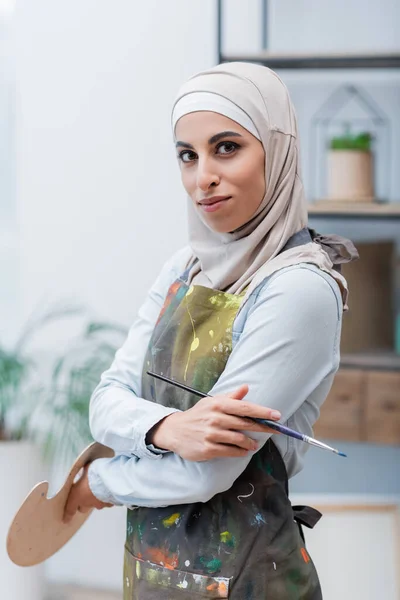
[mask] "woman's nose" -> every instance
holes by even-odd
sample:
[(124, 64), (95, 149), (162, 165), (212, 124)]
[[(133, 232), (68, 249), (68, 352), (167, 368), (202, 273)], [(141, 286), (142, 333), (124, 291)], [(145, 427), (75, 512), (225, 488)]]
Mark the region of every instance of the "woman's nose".
[(197, 186), (204, 192), (208, 191), (211, 186), (215, 186), (219, 184), (220, 180), (219, 176), (215, 169), (213, 169), (211, 161), (203, 160), (199, 160), (197, 170)]

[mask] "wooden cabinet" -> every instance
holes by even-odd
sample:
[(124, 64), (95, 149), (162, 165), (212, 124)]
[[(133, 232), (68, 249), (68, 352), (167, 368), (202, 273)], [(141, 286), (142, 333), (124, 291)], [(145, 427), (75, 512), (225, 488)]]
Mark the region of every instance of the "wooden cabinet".
[(400, 372), (364, 370), (360, 369), (339, 369), (330, 392), (321, 410), (321, 415), (314, 428), (314, 437), (322, 438), (396, 445), (400, 443)]
[(362, 410), (365, 382), (362, 371), (350, 369), (339, 370), (336, 376), (331, 390), (322, 408), (320, 417), (315, 426), (314, 431), (315, 438), (332, 438), (351, 441), (353, 440), (362, 441)]
[(364, 414), (365, 424), (365, 439), (370, 442), (374, 442), (384, 444), (400, 444), (400, 373), (392, 372), (365, 372), (365, 377), (367, 382)]

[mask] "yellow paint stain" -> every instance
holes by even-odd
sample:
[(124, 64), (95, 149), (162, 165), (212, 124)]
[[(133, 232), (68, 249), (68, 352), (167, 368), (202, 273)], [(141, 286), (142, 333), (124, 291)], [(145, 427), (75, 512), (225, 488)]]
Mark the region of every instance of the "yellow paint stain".
[(214, 336), (214, 332), (215, 331), (211, 330), (209, 332), (210, 337), (213, 338)]
[(138, 579), (140, 579), (141, 573), (141, 566), (139, 562), (137, 560), (136, 562), (136, 575)]
[(196, 336), (192, 342), (190, 349), (190, 352), (194, 352), (199, 346), (199, 342), (200, 343), (198, 336), (197, 338)]
[(178, 523), (180, 517), (180, 513), (174, 513), (169, 517), (163, 520), (163, 523), (164, 527), (168, 528)]
[(232, 536), (230, 532), (229, 531), (225, 531), (221, 533), (220, 534), (220, 538), (221, 542), (226, 543), (227, 543), (232, 540)]

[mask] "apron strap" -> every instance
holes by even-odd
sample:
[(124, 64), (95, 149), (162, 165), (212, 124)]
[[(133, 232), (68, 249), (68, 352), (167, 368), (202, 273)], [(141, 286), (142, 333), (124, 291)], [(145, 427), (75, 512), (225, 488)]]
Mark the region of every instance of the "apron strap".
[(287, 242), (280, 252), (281, 253), (285, 252), (286, 250), (309, 243), (313, 241), (313, 239), (308, 228), (306, 227), (292, 235)]
[(300, 534), (302, 538), (303, 542), (305, 542), (304, 533), (301, 526), (305, 526), (308, 528), (313, 529), (320, 519), (321, 519), (322, 515), (318, 510), (312, 507), (303, 505), (292, 506), (294, 520), (297, 522), (299, 529)]

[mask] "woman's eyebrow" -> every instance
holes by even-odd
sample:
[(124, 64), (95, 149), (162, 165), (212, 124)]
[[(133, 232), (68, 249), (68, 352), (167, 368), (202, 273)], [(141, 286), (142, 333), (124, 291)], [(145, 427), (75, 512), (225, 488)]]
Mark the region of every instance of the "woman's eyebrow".
[(227, 137), (242, 137), (242, 135), (236, 132), (230, 131), (223, 131), (213, 136), (208, 140), (208, 144), (210, 145), (214, 144), (220, 140), (221, 139)]
[[(217, 142), (221, 139), (228, 137), (242, 137), (242, 135), (236, 132), (230, 131), (223, 131), (213, 136), (208, 140), (208, 144), (211, 145), (215, 144)], [(178, 140), (175, 145), (180, 147), (187, 148), (193, 150), (194, 150), (194, 146), (192, 144), (182, 141)]]
[(194, 150), (194, 146), (189, 143), (181, 141), (177, 140), (179, 141), (176, 141), (175, 146), (178, 147), (188, 148), (189, 149)]

